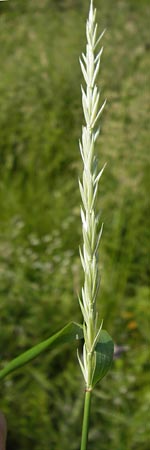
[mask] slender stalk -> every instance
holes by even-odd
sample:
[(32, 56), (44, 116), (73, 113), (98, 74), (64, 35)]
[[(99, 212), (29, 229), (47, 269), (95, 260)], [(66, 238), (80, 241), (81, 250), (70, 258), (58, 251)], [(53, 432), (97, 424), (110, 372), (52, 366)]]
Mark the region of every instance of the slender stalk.
[(92, 391), (91, 390), (85, 391), (84, 409), (83, 419), (82, 430), (81, 447), (81, 449), (79, 450), (85, 450), (87, 449), (88, 437), (89, 425), (90, 413), (91, 401), (91, 397)]

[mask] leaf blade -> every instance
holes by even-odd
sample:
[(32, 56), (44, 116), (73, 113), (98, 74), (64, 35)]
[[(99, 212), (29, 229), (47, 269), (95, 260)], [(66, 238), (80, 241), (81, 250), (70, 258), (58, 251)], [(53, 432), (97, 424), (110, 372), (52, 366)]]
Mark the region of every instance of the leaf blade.
[(49, 348), (53, 348), (57, 345), (63, 344), (65, 343), (72, 342), (75, 340), (81, 339), (83, 336), (82, 326), (74, 322), (70, 322), (64, 327), (56, 333), (47, 339), (41, 342), (12, 360), (1, 370), (0, 371), (0, 380), (4, 378), (10, 373), (20, 368), (37, 357), (40, 354), (45, 351)]
[(95, 369), (94, 371), (92, 383), (93, 387), (105, 376), (111, 366), (113, 358), (114, 350), (114, 345), (113, 341), (111, 337), (107, 332), (106, 330), (101, 330), (100, 337), (95, 349), (96, 359)]

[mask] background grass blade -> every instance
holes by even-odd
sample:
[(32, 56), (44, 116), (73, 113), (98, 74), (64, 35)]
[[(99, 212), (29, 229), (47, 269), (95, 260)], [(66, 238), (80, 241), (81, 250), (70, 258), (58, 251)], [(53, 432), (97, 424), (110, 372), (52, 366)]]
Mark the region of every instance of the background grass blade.
[(65, 343), (72, 342), (79, 339), (83, 336), (82, 330), (82, 326), (76, 323), (72, 322), (66, 325), (66, 326), (56, 333), (49, 338), (40, 343), (23, 353), (19, 356), (14, 359), (9, 363), (8, 363), (6, 367), (0, 371), (0, 379), (3, 379), (4, 377), (12, 372), (17, 369), (23, 366), (35, 358), (40, 354), (46, 350), (49, 349), (53, 348), (61, 344)]

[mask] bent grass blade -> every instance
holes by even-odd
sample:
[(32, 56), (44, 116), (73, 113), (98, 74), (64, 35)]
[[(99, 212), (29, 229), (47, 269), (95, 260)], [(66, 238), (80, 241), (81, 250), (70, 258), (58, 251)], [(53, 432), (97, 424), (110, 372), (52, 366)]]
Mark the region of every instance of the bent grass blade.
[(6, 377), (7, 375), (20, 368), (38, 356), (43, 352), (50, 349), (50, 350), (55, 347), (63, 344), (64, 343), (69, 343), (82, 338), (83, 336), (82, 326), (77, 323), (73, 322), (71, 322), (59, 331), (47, 339), (34, 346), (17, 357), (7, 364), (0, 372), (0, 380)]

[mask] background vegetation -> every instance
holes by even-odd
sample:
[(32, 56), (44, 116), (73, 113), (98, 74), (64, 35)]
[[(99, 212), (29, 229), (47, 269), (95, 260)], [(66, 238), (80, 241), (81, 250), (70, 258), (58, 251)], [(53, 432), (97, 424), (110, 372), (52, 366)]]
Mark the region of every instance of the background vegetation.
[[(85, 23), (88, 7), (88, 0), (32, 0), (28, 2), (16, 0), (0, 3), (0, 100), (0, 193), (1, 215), (0, 244), (0, 358), (2, 367), (12, 358), (40, 340), (46, 338), (70, 320), (81, 321), (77, 297), (81, 284), (82, 273), (78, 253), (78, 246), (81, 240), (81, 229), (79, 209), (80, 202), (77, 178), (82, 169), (78, 147), (78, 141), (83, 121), (80, 90), (81, 76), (78, 59), (85, 44)], [(112, 370), (97, 388), (93, 397), (93, 408), (89, 450), (148, 450), (150, 434), (150, 395), (148, 381), (150, 311), (148, 307), (149, 287), (148, 251), (150, 234), (150, 218), (148, 206), (149, 174), (148, 133), (148, 112), (149, 28), (148, 20), (150, 9), (149, 0), (96, 0), (100, 30), (106, 27), (100, 81), (102, 89), (102, 100), (108, 98), (107, 106), (102, 119), (102, 129), (97, 149), (101, 167), (106, 160), (107, 166), (101, 182), (98, 205), (105, 225), (100, 251), (101, 291), (99, 298), (99, 311), (106, 327), (117, 344), (128, 346), (128, 351), (115, 361)], [(8, 450), (35, 450), (78, 450), (83, 402), (83, 383), (76, 356), (76, 348), (64, 347), (60, 353), (54, 351), (40, 357), (33, 363), (4, 380), (0, 385), (1, 408), (7, 416), (9, 429)]]

